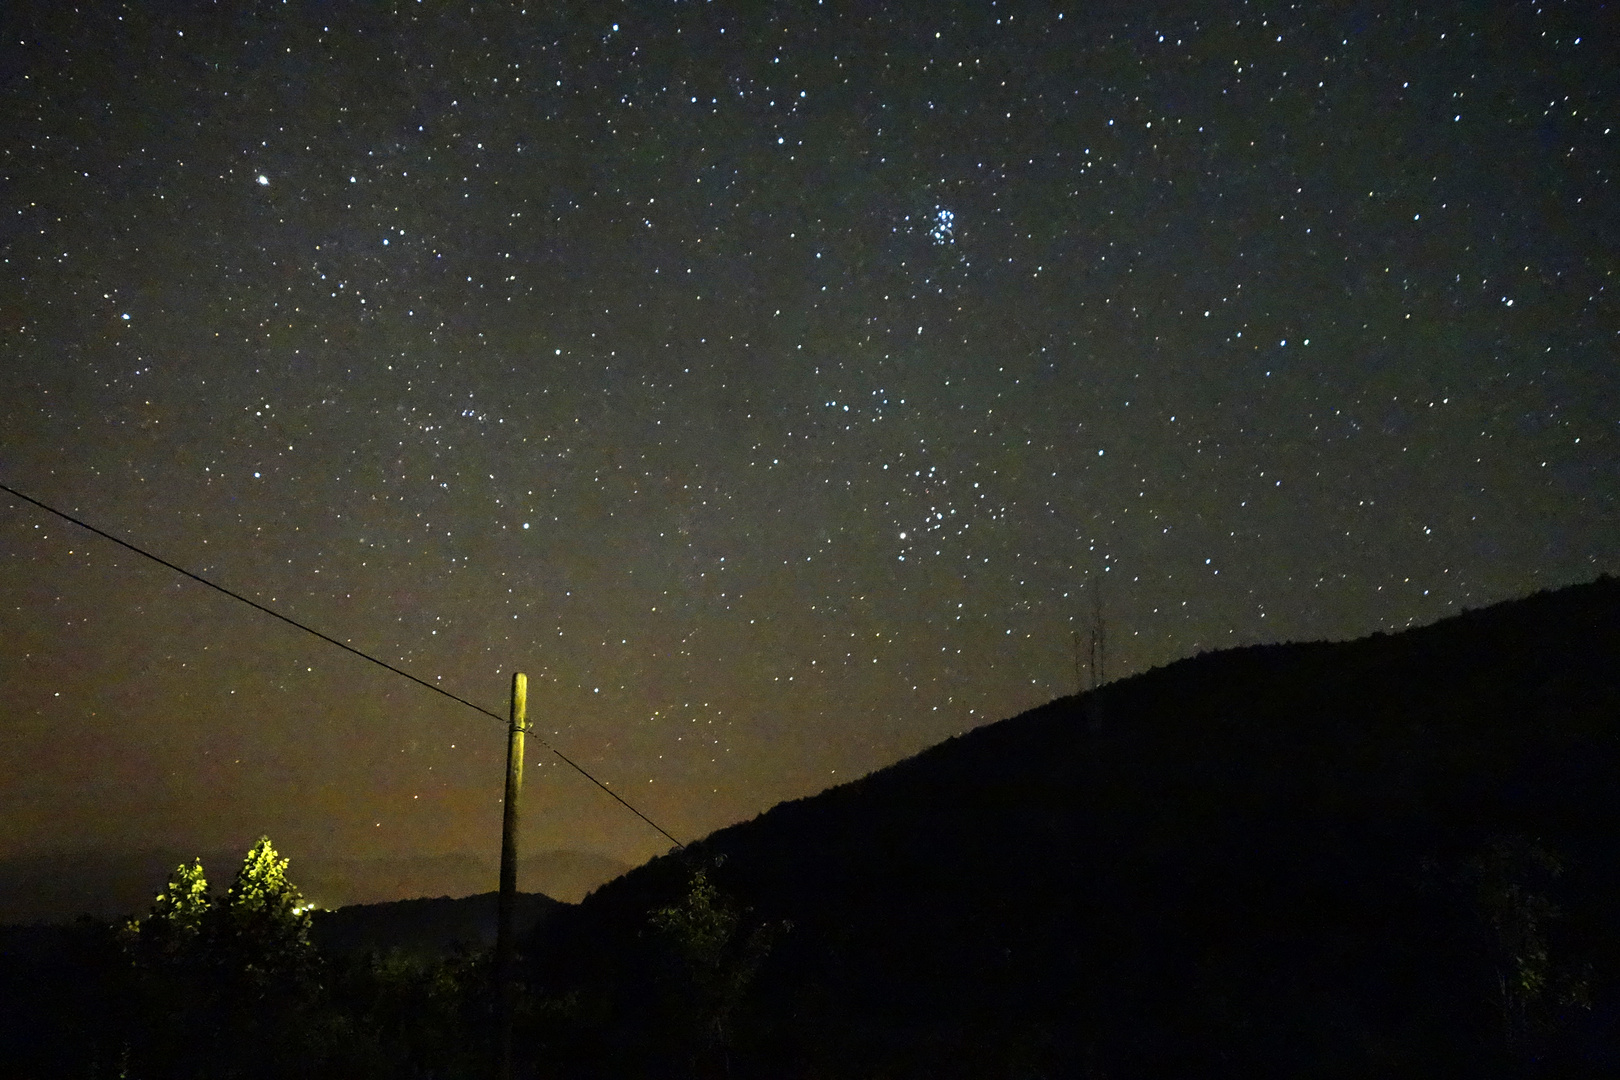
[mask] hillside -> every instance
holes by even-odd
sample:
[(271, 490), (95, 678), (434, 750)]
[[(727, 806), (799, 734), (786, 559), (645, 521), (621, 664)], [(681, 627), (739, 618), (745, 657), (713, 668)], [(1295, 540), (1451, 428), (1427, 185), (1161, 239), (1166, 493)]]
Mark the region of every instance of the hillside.
[[(568, 1075), (894, 1076), (1615, 1075), (1620, 1057), (1620, 582), (1607, 579), (1480, 610), (1412, 631), (1342, 643), (1263, 646), (1198, 656), (968, 733), (859, 781), (778, 808), (629, 873), (548, 920), (529, 952), (531, 985), (568, 1006), (530, 1024), (528, 1051)], [(651, 925), (648, 912), (678, 904), (695, 868), (721, 891), (701, 949)]]
[[(438, 897), (349, 906), (314, 912), (310, 935), (319, 948), (330, 954), (394, 950), (423, 955), (441, 954), (459, 945), (474, 950), (493, 947), (496, 935), (498, 893), (490, 892), (461, 898)], [(514, 907), (515, 925), (524, 930), (536, 927), (562, 904), (544, 894), (519, 892)]]

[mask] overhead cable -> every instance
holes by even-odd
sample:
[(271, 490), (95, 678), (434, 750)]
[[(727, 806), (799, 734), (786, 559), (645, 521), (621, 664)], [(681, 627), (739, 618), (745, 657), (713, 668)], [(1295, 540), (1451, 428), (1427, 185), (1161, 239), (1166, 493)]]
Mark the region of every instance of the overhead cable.
[[(165, 559), (134, 544), (0, 482), (0, 490), (162, 565), (171, 570), (363, 659), (504, 724), (508, 723), (506, 718), (404, 670)], [(679, 848), (685, 846), (667, 831), (592, 774), (536, 734), (536, 741), (565, 764), (583, 776)]]

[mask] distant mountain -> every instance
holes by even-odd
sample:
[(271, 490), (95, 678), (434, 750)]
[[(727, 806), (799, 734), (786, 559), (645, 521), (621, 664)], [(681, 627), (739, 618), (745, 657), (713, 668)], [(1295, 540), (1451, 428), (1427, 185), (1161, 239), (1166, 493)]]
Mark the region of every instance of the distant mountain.
[(176, 850), (155, 849), (135, 852), (77, 852), (38, 854), (0, 859), (0, 924), (67, 922), (84, 913), (103, 920), (146, 911), (176, 865), (200, 855), (211, 873), (224, 875), (225, 884), (243, 857), (243, 852), (183, 852)]
[[(562, 1074), (766, 1077), (1620, 1075), (1620, 582), (1604, 579), (1462, 615), (1424, 628), (1345, 643), (1284, 644), (1200, 655), (963, 735), (858, 781), (785, 805), (633, 871), (547, 920), (530, 952), (529, 984), (568, 1008), (541, 1012), (524, 1043)], [(688, 887), (700, 868), (717, 895)]]
[[(415, 954), (444, 953), (458, 944), (473, 949), (493, 946), (496, 937), (498, 893), (492, 892), (460, 898), (413, 899), (384, 903), (349, 906), (313, 913), (312, 938), (325, 952), (337, 954), (371, 950), (383, 952), (394, 950)], [(562, 904), (548, 896), (534, 893), (518, 893), (514, 922), (520, 935), (532, 935)]]
[[(104, 919), (145, 912), (175, 866), (200, 856), (216, 888), (227, 884), (242, 859), (243, 850), (203, 852), (155, 849), (141, 852), (56, 853), (0, 859), (0, 925), (68, 921), (83, 913)], [(469, 896), (489, 891), (497, 880), (497, 858), (464, 854), (376, 859), (341, 859), (307, 856), (292, 849), (289, 876), (311, 900), (326, 908), (379, 903), (416, 897)], [(630, 866), (596, 852), (544, 851), (519, 860), (519, 888), (573, 903), (601, 884), (625, 872)]]
[[(418, 857), (342, 860), (313, 857), (297, 863), (295, 878), (307, 895), (326, 907), (379, 903), (408, 898), (442, 896), (468, 896), (488, 891), (498, 880), (498, 859), (493, 852), (487, 857), (460, 854)], [(518, 883), (521, 890), (545, 894), (567, 902), (577, 902), (592, 889), (630, 869), (630, 865), (594, 852), (552, 850), (519, 858)]]

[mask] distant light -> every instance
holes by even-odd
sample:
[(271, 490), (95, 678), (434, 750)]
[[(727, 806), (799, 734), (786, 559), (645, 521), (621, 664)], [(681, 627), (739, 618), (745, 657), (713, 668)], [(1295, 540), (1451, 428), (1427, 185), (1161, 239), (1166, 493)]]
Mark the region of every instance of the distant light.
[(261, 186), (268, 186), (270, 182), (268, 177), (263, 174), (259, 174), (256, 179), (256, 182)]
[(528, 530), (530, 527), (530, 523), (525, 522), (521, 525), (524, 530)]
[(120, 317), (123, 321), (129, 321), (132, 317), (127, 313), (122, 313)]

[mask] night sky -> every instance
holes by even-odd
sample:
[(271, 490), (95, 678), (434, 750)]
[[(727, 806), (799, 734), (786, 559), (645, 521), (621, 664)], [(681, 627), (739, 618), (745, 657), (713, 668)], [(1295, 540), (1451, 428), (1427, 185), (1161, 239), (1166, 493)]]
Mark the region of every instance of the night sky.
[[(509, 673), (526, 670), (537, 730), (684, 841), (1076, 689), (1075, 635), (1088, 629), (1099, 581), (1111, 679), (1213, 648), (1397, 629), (1620, 567), (1620, 63), (1620, 20), (1598, 3), (1232, 4), (805, 3), (765, 4), (7, 4), (0, 18), (0, 479), (504, 715)], [(0, 854), (244, 846), (262, 832), (297, 859), (480, 854), (498, 846), (503, 727), (6, 496), (0, 506)], [(670, 847), (666, 840), (532, 744), (524, 844), (637, 862)]]

